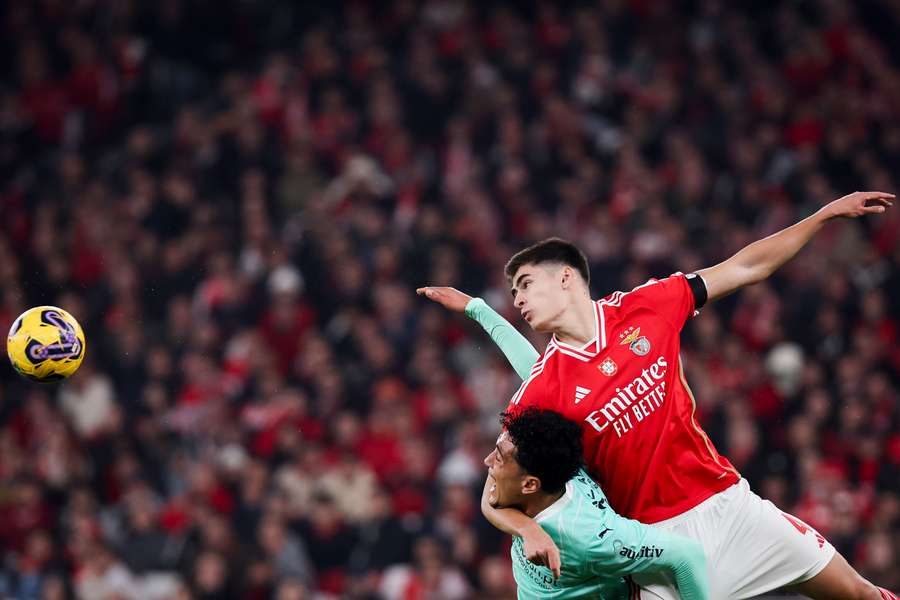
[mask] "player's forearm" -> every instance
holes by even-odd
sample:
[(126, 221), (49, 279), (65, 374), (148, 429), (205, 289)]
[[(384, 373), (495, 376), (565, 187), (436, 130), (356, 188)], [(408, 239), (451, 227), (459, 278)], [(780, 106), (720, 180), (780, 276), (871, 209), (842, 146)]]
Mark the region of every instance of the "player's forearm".
[(750, 244), (725, 261), (713, 267), (698, 271), (706, 283), (709, 300), (715, 300), (745, 286), (760, 282), (768, 277), (798, 253), (823, 226), (830, 218), (826, 212), (820, 211), (803, 220), (768, 237)]
[(820, 211), (793, 225), (774, 234), (747, 246), (735, 255), (736, 262), (747, 268), (756, 272), (758, 281), (766, 278), (797, 254), (825, 224), (828, 219), (825, 213)]
[[(623, 575), (662, 572), (670, 574), (677, 584), (680, 596), (684, 600), (709, 600), (708, 577), (703, 547), (697, 541), (670, 532), (624, 519), (617, 527), (613, 525), (622, 537), (623, 546), (632, 550), (631, 558), (626, 555), (618, 555), (613, 558), (618, 559), (615, 570)], [(638, 531), (629, 537), (628, 523), (638, 525)]]
[(480, 298), (473, 298), (465, 308), (465, 314), (477, 322), (490, 336), (503, 353), (521, 379), (526, 379), (530, 374), (531, 369), (539, 358), (539, 354), (527, 339), (507, 321)]
[(534, 527), (539, 527), (536, 522), (520, 511), (515, 509), (507, 508), (493, 508), (488, 500), (491, 481), (489, 477), (485, 483), (481, 501), (481, 510), (486, 519), (496, 528), (505, 533), (523, 538)]
[(670, 546), (667, 566), (674, 578), (682, 600), (706, 600), (710, 598), (705, 556), (702, 547), (697, 543), (689, 539)]

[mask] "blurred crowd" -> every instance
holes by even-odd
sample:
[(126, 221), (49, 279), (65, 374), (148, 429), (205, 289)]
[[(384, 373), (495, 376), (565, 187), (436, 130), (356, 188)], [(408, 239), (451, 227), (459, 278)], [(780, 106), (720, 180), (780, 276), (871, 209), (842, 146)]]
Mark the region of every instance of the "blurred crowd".
[[(7, 0), (0, 9), (0, 329), (33, 304), (58, 304), (78, 317), (87, 335), (87, 357), (77, 375), (63, 385), (35, 386), (0, 368), (0, 597), (21, 600), (498, 599), (514, 597), (506, 538), (483, 521), (478, 504), (499, 412), (518, 384), (514, 373), (477, 325), (415, 296), (417, 285), (450, 285), (483, 297), (516, 323), (501, 268), (513, 251), (552, 234), (578, 242), (591, 260), (595, 297), (671, 273), (703, 268), (854, 189), (896, 190), (900, 164), (900, 3), (893, 1), (610, 0), (503, 4), (456, 0), (308, 3), (285, 0)], [(900, 210), (831, 225), (774, 278), (707, 307), (685, 328), (683, 352), (703, 427), (758, 492), (822, 531), (861, 573), (880, 585), (900, 588)]]

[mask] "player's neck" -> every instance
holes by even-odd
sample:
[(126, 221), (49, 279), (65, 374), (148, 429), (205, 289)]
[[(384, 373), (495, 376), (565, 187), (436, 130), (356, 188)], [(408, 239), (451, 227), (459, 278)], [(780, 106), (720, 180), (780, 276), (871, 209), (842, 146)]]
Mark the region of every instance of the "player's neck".
[(545, 494), (543, 493), (535, 494), (535, 498), (526, 504), (523, 508), (523, 512), (528, 516), (533, 518), (560, 499), (566, 491), (565, 489), (555, 494)]
[(596, 333), (595, 310), (593, 301), (586, 295), (575, 298), (570, 306), (559, 316), (557, 324), (553, 327), (553, 331), (559, 341), (566, 344), (578, 346), (586, 343), (593, 339)]

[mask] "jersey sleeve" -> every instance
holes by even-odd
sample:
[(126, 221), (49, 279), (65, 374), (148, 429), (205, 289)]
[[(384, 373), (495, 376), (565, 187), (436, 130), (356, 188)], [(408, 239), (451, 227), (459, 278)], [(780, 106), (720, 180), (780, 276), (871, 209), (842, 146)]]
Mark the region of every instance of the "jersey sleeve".
[(694, 273), (686, 275), (682, 273), (676, 273), (662, 279), (652, 279), (632, 292), (639, 301), (643, 301), (648, 307), (662, 317), (678, 330), (682, 328), (687, 319), (699, 313), (707, 298), (707, 292), (705, 284), (700, 276)]
[(482, 298), (472, 298), (465, 308), (465, 314), (474, 320), (488, 333), (492, 340), (499, 348), (521, 379), (527, 379), (533, 366), (537, 361), (540, 355), (527, 339), (506, 320), (489, 306)]
[(586, 558), (590, 563), (590, 569), (594, 574), (609, 576), (624, 576), (644, 573), (665, 572), (673, 577), (683, 600), (709, 600), (709, 593), (705, 557), (700, 543), (617, 515), (605, 521), (602, 530), (595, 535)]

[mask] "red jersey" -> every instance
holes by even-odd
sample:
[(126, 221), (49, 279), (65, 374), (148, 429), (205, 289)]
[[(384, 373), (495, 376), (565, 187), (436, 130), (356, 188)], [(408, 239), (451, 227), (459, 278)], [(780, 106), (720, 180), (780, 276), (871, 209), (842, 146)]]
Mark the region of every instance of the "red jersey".
[(582, 347), (570, 346), (553, 337), (529, 376), (509, 403), (510, 412), (531, 406), (554, 410), (582, 425), (586, 467), (600, 483), (613, 508), (623, 516), (652, 524), (682, 513), (740, 480), (739, 474), (727, 459), (719, 455), (695, 419), (695, 402), (684, 375), (680, 357), (680, 332), (687, 319), (695, 313), (695, 296), (684, 274), (678, 273), (661, 280), (651, 280), (629, 292), (616, 292), (595, 303), (595, 337)]

